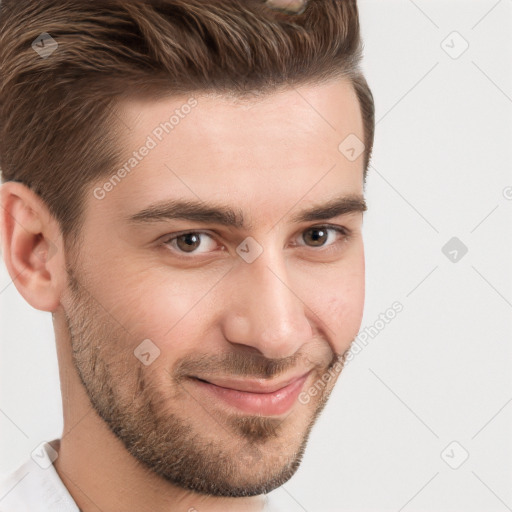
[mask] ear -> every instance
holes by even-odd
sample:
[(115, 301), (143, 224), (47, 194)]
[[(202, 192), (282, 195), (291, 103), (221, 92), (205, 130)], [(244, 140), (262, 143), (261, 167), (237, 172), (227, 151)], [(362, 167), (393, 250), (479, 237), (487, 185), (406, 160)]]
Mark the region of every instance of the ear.
[(51, 215), (46, 205), (37, 194), (23, 184), (11, 181), (3, 184), (0, 188), (0, 231), (4, 261), (11, 278), (18, 291), (30, 305), (39, 310), (53, 312), (58, 308), (62, 291), (67, 283), (61, 233), (57, 222)]

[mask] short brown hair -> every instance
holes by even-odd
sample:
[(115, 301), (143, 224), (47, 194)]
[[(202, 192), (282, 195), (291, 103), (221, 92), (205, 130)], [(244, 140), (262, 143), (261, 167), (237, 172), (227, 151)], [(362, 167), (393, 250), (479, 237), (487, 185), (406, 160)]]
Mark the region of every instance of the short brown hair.
[[(252, 94), (264, 94), (280, 88), (319, 83), (335, 77), (347, 77), (353, 85), (360, 104), (364, 128), (364, 182), (372, 150), (374, 133), (374, 105), (372, 93), (359, 67), (363, 50), (356, 0), (309, 0), (303, 12), (290, 14), (269, 7), (261, 0), (94, 0), (3, 0), (0, 6), (0, 163), (3, 181), (18, 181), (29, 187), (40, 196), (59, 223), (67, 248), (71, 248), (80, 230), (86, 190), (89, 184), (111, 173), (121, 157), (112, 128), (115, 123), (114, 104), (123, 96), (142, 94), (153, 96), (211, 91), (243, 97)], [(33, 50), (32, 43), (43, 33), (48, 33), (58, 44), (57, 50), (45, 59)]]

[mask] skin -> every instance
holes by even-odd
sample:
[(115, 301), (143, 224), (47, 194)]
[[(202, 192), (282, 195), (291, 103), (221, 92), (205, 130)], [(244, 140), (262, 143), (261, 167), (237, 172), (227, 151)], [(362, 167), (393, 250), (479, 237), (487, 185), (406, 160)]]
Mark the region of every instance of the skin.
[[(257, 377), (264, 383), (311, 371), (302, 389), (308, 390), (351, 345), (360, 327), (364, 301), (363, 213), (359, 211), (320, 221), (293, 223), (290, 217), (299, 210), (344, 195), (363, 195), (363, 156), (350, 162), (337, 147), (351, 132), (363, 140), (363, 126), (356, 96), (349, 83), (339, 79), (320, 85), (307, 85), (244, 102), (214, 95), (196, 94), (197, 105), (128, 175), (99, 201), (92, 191), (105, 182), (105, 177), (89, 187), (79, 254), (65, 254), (59, 226), (40, 199), (20, 183), (5, 183), (0, 190), (3, 250), (6, 266), (20, 294), (36, 309), (52, 312), (59, 364), (65, 426), (54, 466), (82, 511), (198, 511), (263, 510), (263, 494), (284, 483), (296, 472), (310, 429), (336, 383), (335, 377), (306, 403), (295, 402), (289, 411), (276, 417), (247, 414), (214, 399), (208, 399), (187, 375)], [(177, 219), (145, 224), (130, 224), (125, 218), (157, 201), (175, 198), (214, 201), (239, 209), (252, 226), (247, 230)], [(119, 139), (129, 157), (166, 116), (189, 100), (185, 96), (160, 99), (125, 99), (117, 105)], [(235, 250), (250, 235), (264, 250), (252, 263), (245, 262)], [(158, 357), (146, 367), (133, 352), (147, 338), (161, 351)], [(164, 244), (175, 232), (205, 232), (188, 253), (184, 243)], [(328, 223), (351, 230), (348, 237), (329, 229), (317, 245), (304, 235)]]
[(266, 4), (269, 6), (277, 9), (294, 13), (298, 13), (302, 12), (305, 7), (306, 0), (267, 0)]

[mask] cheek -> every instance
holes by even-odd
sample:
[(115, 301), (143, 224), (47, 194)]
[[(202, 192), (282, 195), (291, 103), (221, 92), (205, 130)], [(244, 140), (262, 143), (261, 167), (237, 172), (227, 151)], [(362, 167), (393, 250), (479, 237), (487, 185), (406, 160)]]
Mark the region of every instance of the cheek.
[(358, 333), (361, 325), (363, 315), (365, 294), (364, 267), (361, 266), (346, 274), (341, 278), (330, 280), (324, 287), (323, 292), (317, 296), (314, 311), (320, 312), (322, 320), (326, 325), (337, 351), (342, 351), (346, 349)]
[(205, 305), (210, 302), (208, 291), (213, 287), (215, 281), (206, 279), (179, 278), (174, 276), (156, 280), (147, 276), (142, 285), (134, 282), (129, 294), (123, 301), (124, 307), (123, 316), (125, 324), (136, 339), (151, 339), (159, 348), (162, 356), (161, 361), (167, 361), (177, 359), (192, 349), (197, 348), (198, 340), (204, 340), (204, 331), (208, 316), (205, 313)]
[(90, 272), (95, 277), (87, 281), (88, 295), (92, 295), (100, 315), (105, 315), (104, 322), (110, 329), (119, 331), (118, 340), (112, 350), (116, 350), (125, 357), (126, 353), (133, 364), (138, 364), (132, 352), (146, 339), (151, 340), (160, 351), (161, 357), (154, 361), (162, 361), (177, 358), (196, 340), (201, 338), (200, 333), (203, 302), (209, 297), (204, 297), (214, 283), (206, 279), (180, 279), (175, 275), (163, 275), (144, 271), (127, 271), (126, 267), (121, 271), (108, 275)]

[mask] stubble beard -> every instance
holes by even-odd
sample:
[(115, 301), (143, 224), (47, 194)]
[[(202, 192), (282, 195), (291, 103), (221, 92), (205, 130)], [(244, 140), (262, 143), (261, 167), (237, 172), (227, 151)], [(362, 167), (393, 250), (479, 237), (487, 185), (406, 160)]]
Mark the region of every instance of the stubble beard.
[[(312, 411), (306, 424), (301, 424), (302, 433), (294, 426), (292, 416), (296, 407), (306, 407), (295, 403), (290, 416), (284, 419), (250, 415), (218, 415), (206, 410), (206, 419), (212, 423), (204, 434), (197, 427), (198, 423), (179, 415), (177, 411), (178, 400), (194, 400), (183, 386), (178, 385), (163, 391), (162, 381), (156, 381), (150, 367), (143, 367), (133, 354), (133, 348), (126, 350), (128, 333), (115, 322), (77, 280), (72, 269), (68, 269), (71, 298), (66, 317), (72, 349), (73, 362), (93, 408), (144, 470), (158, 475), (171, 484), (201, 494), (226, 497), (246, 497), (267, 493), (286, 483), (299, 468), (311, 430), (329, 398), (333, 385), (325, 387), (308, 405)], [(338, 359), (336, 358), (318, 374), (328, 371)]]

